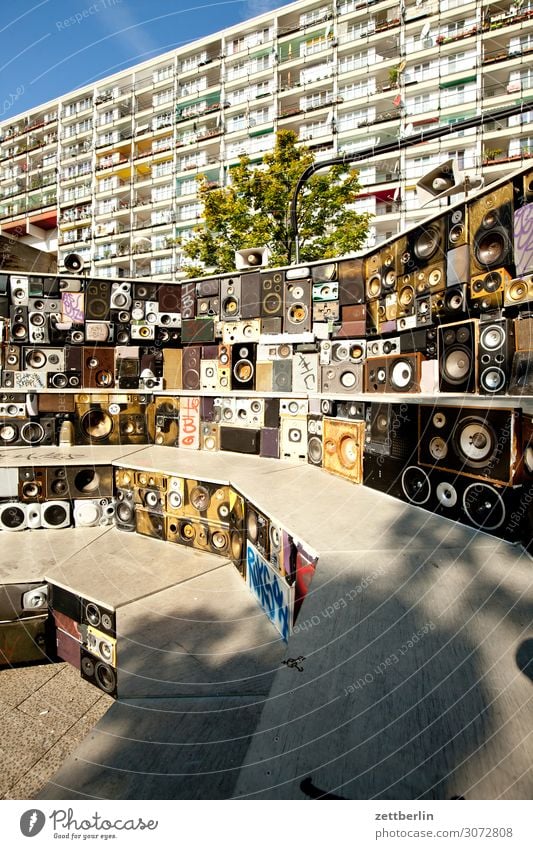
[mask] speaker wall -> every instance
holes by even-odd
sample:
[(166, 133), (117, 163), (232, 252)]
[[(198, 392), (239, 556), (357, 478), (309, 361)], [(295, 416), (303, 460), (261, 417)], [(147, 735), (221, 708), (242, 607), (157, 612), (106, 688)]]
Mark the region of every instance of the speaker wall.
[(14, 664), (38, 661), (42, 663), (49, 659), (48, 655), (52, 654), (48, 616), (28, 617), (8, 622), (0, 622), (0, 665), (6, 665), (13, 666)]
[(361, 393), (363, 390), (363, 363), (354, 364), (349, 362), (344, 363), (333, 363), (327, 366), (323, 366), (321, 370), (321, 392), (332, 394), (339, 393)]
[(363, 464), (363, 484), (370, 488), (387, 494), (396, 498), (402, 498), (403, 494), (401, 486), (401, 478), (405, 465), (402, 461), (391, 458), (391, 457), (365, 453)]
[(513, 185), (509, 183), (491, 192), (487, 193), (470, 203), (468, 212), (469, 224), (469, 240), (471, 247), (471, 273), (472, 277), (478, 276), (497, 269), (504, 269), (514, 276), (512, 233), (513, 197)]
[(102, 347), (83, 347), (83, 386), (89, 388), (111, 388), (115, 386), (114, 369), (115, 348)]
[(478, 365), (479, 393), (484, 394), (502, 394), (506, 391), (509, 381), (514, 349), (514, 325), (512, 319), (497, 319), (480, 323), (479, 330)]
[(332, 419), (326, 417), (323, 421), (323, 466), (327, 471), (350, 480), (355, 483), (363, 483), (363, 452), (365, 427), (363, 422)]
[(411, 258), (411, 279), (417, 295), (440, 291), (446, 287), (446, 249), (445, 245), (446, 233), (446, 220), (443, 216), (425, 225), (422, 225), (407, 233), (408, 245), (407, 249)]
[(381, 281), (381, 254), (379, 250), (364, 258), (365, 295), (367, 301), (378, 299), (382, 295)]
[(442, 407), (432, 407), (421, 405), (419, 409), (419, 465), (507, 484), (512, 483), (516, 462), (516, 413), (512, 410)]
[(444, 392), (475, 392), (477, 385), (477, 362), (478, 320), (469, 320), (438, 327), (439, 391)]
[(111, 289), (111, 282), (104, 280), (89, 280), (86, 286), (85, 295), (85, 320), (98, 320), (105, 321), (109, 320)]
[(160, 284), (158, 292), (158, 304), (160, 313), (168, 313), (172, 314), (181, 312), (181, 304), (182, 286), (175, 284)]

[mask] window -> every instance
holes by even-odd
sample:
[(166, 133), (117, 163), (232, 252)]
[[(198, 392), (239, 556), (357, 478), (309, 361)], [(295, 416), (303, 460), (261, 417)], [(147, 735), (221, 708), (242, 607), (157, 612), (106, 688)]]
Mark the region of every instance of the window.
[(228, 132), (232, 132), (245, 129), (246, 127), (246, 117), (245, 113), (241, 113), (230, 118), (227, 125)]
[(272, 120), (272, 111), (270, 107), (263, 107), (265, 108), (250, 111), (249, 116), (249, 126), (252, 127), (259, 124), (269, 122)]
[(155, 70), (153, 73), (153, 82), (156, 83), (172, 77), (173, 73), (173, 65), (166, 66), (168, 67)]
[(177, 190), (178, 188), (178, 194), (182, 196), (188, 195), (197, 194), (197, 181), (194, 179), (187, 179), (189, 180), (184, 180), (178, 183)]
[(160, 186), (152, 189), (151, 194), (151, 198), (152, 202), (159, 202), (163, 200), (168, 200), (173, 198), (174, 194), (173, 186), (169, 185), (167, 186)]
[(329, 6), (323, 6), (316, 9), (314, 9), (300, 15), (300, 26), (307, 26), (307, 25), (325, 20), (331, 13)]
[(325, 35), (315, 37), (304, 42), (300, 46), (300, 56), (310, 56), (323, 50), (328, 46), (328, 41)]

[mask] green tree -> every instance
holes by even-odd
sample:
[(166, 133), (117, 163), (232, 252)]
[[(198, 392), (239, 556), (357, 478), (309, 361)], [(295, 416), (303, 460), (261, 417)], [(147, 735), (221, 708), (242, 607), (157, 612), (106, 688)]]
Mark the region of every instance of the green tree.
[[(195, 263), (188, 268), (188, 276), (197, 276), (209, 268), (218, 273), (235, 270), (234, 252), (241, 249), (266, 245), (271, 251), (269, 266), (289, 265), (294, 259), (294, 243), (288, 216), (289, 205), (297, 182), (303, 171), (315, 161), (314, 154), (306, 147), (297, 143), (297, 136), (293, 131), (278, 131), (274, 149), (263, 157), (262, 167), (252, 167), (249, 156), (243, 155), (231, 172), (231, 185), (221, 188), (210, 188), (205, 176), (199, 175), (199, 197), (203, 204), (203, 221), (194, 228), (194, 236), (183, 244), (183, 252)], [(357, 251), (364, 245), (371, 215), (358, 213), (350, 207), (361, 189), (356, 169), (343, 164), (311, 176), (299, 197), (298, 210), (300, 261), (307, 262)]]

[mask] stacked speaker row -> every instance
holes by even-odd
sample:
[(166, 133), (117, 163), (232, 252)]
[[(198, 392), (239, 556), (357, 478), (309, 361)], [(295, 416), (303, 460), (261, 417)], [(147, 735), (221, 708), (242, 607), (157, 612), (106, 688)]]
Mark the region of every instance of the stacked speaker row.
[(118, 280), (11, 274), (0, 275), (0, 320), (2, 324), (2, 386), (15, 392), (68, 388), (143, 390), (180, 389), (213, 391), (250, 390), (337, 393), (434, 391), (497, 394), (531, 394), (531, 366), (533, 283), (533, 173), (531, 166), (513, 177), (502, 181), (360, 257), (261, 271), (252, 270), (172, 284)]

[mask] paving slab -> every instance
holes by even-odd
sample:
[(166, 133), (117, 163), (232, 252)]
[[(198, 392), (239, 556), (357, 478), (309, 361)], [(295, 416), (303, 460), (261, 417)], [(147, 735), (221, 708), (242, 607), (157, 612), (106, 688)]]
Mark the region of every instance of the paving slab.
[(255, 601), (243, 579), (232, 564), (226, 564), (215, 570), (120, 609), (118, 621), (118, 689), (120, 698), (204, 695), (266, 694), (287, 650), (278, 633)]
[(251, 697), (189, 698), (129, 700), (115, 703), (36, 798), (43, 799), (76, 799), (81, 798), (120, 799), (226, 799), (232, 798), (242, 760), (258, 723), (263, 707), (262, 700)]

